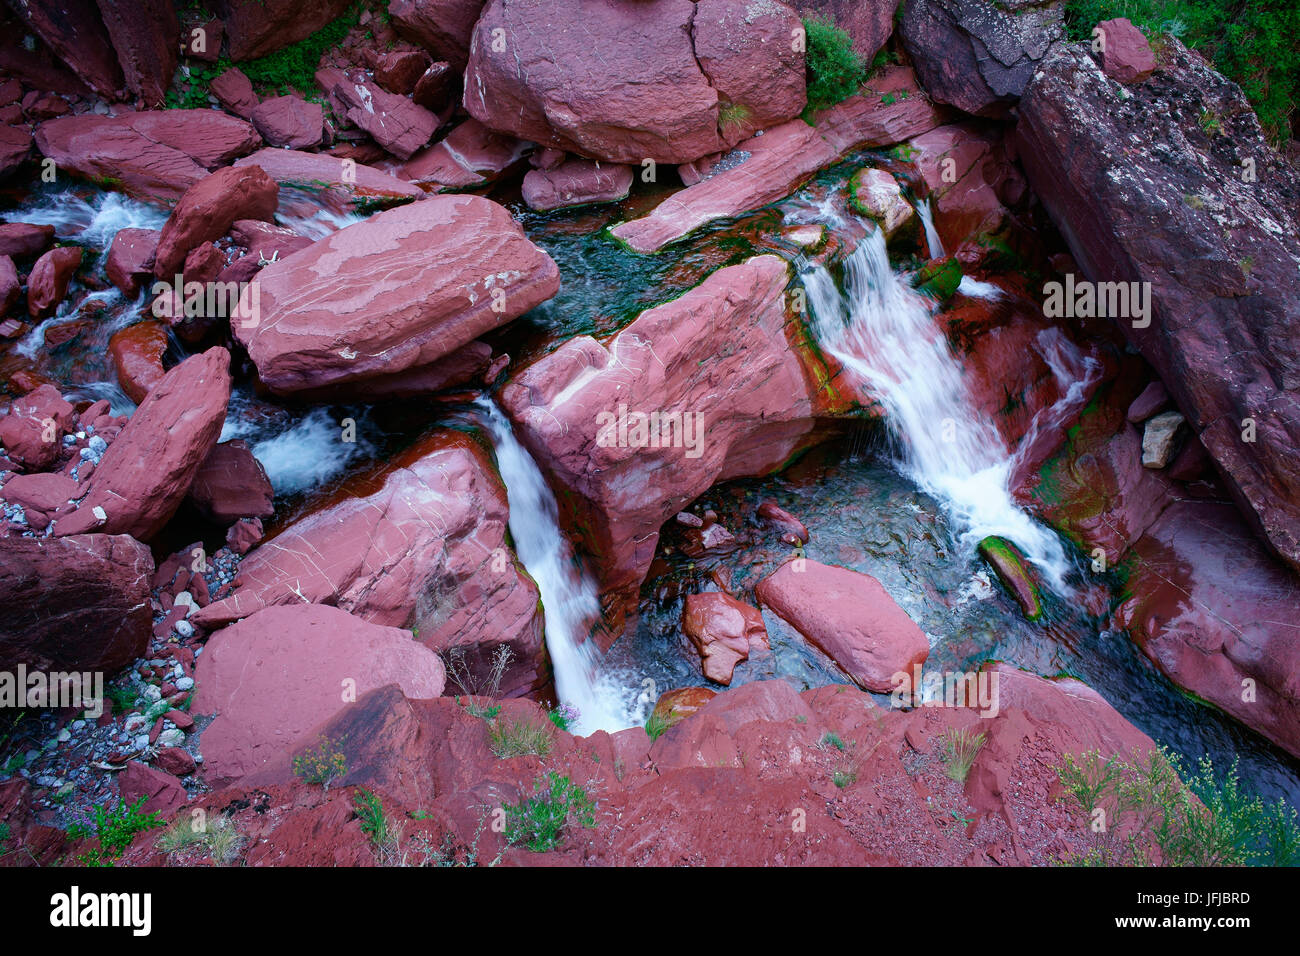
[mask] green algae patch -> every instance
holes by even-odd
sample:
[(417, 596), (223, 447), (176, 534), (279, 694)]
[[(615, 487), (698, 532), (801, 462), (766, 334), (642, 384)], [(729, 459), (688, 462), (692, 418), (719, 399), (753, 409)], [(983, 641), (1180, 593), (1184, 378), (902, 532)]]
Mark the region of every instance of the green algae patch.
[(1037, 586), (1033, 579), (1024, 556), (1014, 544), (998, 536), (990, 536), (983, 539), (978, 546), (979, 552), (989, 563), (1020, 606), (1026, 618), (1031, 621), (1037, 621), (1042, 615), (1042, 605)]

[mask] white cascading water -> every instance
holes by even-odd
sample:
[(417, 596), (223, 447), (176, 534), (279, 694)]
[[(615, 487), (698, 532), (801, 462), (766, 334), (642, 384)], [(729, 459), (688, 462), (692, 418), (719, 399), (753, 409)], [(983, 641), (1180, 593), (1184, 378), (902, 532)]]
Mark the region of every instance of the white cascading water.
[(935, 322), (929, 302), (906, 285), (891, 269), (882, 232), (875, 228), (846, 260), (843, 295), (825, 266), (815, 266), (803, 274), (817, 338), (884, 406), (887, 420), (902, 448), (899, 469), (945, 505), (970, 547), (989, 534), (1013, 541), (1059, 593), (1069, 593), (1064, 577), (1071, 567), (1058, 539), (1017, 506), (1009, 489), (1014, 462), (994, 424), (974, 408), (959, 364)]
[(591, 625), (601, 614), (595, 583), (582, 571), (560, 526), (557, 501), (531, 454), (519, 443), (506, 416), (491, 399), (481, 398), (475, 403), (494, 444), (500, 473), (506, 488), (509, 508), (509, 526), (517, 555), (540, 590), (545, 622), (545, 639), (553, 667), (558, 698), (578, 710), (579, 716), (569, 731), (584, 735), (600, 730), (614, 732), (641, 723), (625, 688), (629, 685), (603, 670), (600, 654), (594, 643), (586, 638)]

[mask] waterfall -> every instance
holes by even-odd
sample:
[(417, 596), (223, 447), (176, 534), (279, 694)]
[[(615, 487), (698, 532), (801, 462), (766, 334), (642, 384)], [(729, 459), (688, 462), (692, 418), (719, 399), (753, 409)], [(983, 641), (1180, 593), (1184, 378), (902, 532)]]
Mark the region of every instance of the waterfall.
[(475, 403), (494, 445), (509, 504), (509, 527), (518, 557), (539, 588), (545, 619), (545, 637), (555, 676), (556, 690), (561, 702), (575, 707), (580, 715), (569, 731), (585, 735), (597, 730), (616, 731), (640, 724), (625, 688), (635, 686), (604, 669), (599, 649), (586, 637), (591, 625), (600, 615), (596, 584), (583, 572), (560, 526), (558, 504), (537, 464), (515, 436), (509, 420), (492, 400), (480, 397)]
[(813, 331), (820, 343), (881, 402), (901, 450), (898, 468), (926, 492), (940, 499), (961, 533), (963, 542), (972, 547), (986, 535), (998, 535), (1015, 542), (1058, 592), (1069, 593), (1063, 577), (1071, 569), (1059, 540), (1016, 505), (1009, 488), (1014, 462), (993, 422), (976, 409), (967, 390), (960, 365), (935, 322), (928, 301), (911, 290), (890, 268), (883, 233), (874, 229), (845, 261), (845, 292), (841, 294), (827, 268), (817, 265), (802, 276), (813, 316)]
[(933, 216), (928, 197), (917, 202), (914, 207), (923, 227), (929, 255), (931, 259), (944, 257), (944, 251), (942, 243), (933, 222)]

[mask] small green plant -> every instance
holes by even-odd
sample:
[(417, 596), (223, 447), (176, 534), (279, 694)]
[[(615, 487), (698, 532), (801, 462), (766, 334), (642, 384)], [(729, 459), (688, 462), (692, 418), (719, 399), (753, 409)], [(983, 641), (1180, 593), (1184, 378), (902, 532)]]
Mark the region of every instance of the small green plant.
[(580, 715), (577, 708), (569, 704), (561, 704), (548, 712), (548, 718), (560, 730), (567, 731), (574, 726)]
[(854, 49), (849, 35), (828, 19), (812, 16), (804, 19), (806, 43), (807, 105), (804, 115), (806, 119), (817, 112), (841, 101), (856, 93), (866, 78), (866, 71), (862, 59)]
[(514, 652), (509, 645), (504, 643), (497, 646), (493, 653), (490, 667), (486, 675), (476, 676), (467, 661), (464, 647), (453, 647), (445, 653), (444, 658), (449, 678), (469, 699), (467, 708), (471, 715), (484, 719), (492, 720), (500, 710), (499, 705), (485, 707), (475, 701), (476, 697), (496, 698), (500, 696), (500, 685), (514, 658)]
[(718, 124), (719, 130), (725, 135), (739, 127), (743, 127), (748, 121), (751, 115), (750, 109), (746, 105), (725, 102), (719, 103)]
[(148, 798), (142, 797), (130, 806), (120, 800), (118, 805), (109, 809), (99, 806), (95, 808), (93, 816), (74, 823), (68, 829), (69, 835), (75, 839), (98, 838), (98, 845), (78, 857), (85, 865), (93, 867), (112, 867), (130, 845), (135, 836), (140, 833), (165, 826), (155, 812), (143, 813), (142, 809)]
[(552, 748), (554, 739), (550, 729), (529, 720), (516, 720), (508, 718), (498, 718), (489, 722), (489, 734), (493, 753), (499, 758), (503, 759), (531, 754), (543, 757), (548, 756)]
[(1222, 126), (1221, 121), (1217, 113), (1208, 110), (1201, 113), (1199, 119), (1199, 124), (1203, 132), (1212, 137), (1222, 134)]
[(832, 781), (837, 788), (843, 789), (855, 783), (857, 779), (857, 771), (851, 768), (841, 768), (834, 771), (832, 775)]
[(647, 720), (644, 728), (652, 741), (657, 740), (671, 725), (667, 716), (657, 709), (651, 713)]
[(327, 791), (332, 783), (346, 774), (347, 770), (346, 756), (340, 748), (342, 742), (336, 743), (325, 736), (321, 736), (315, 749), (309, 749), (295, 756), (292, 762), (294, 774), (309, 784), (320, 784)]
[(381, 801), (374, 793), (364, 789), (359, 789), (354, 798), (354, 810), (360, 822), (361, 829), (370, 839), (376, 848), (384, 846), (389, 840), (389, 829), (388, 820)]
[(847, 745), (839, 735), (833, 732), (829, 731), (824, 734), (819, 743), (822, 748), (833, 747), (842, 752), (847, 751)]
[(9, 824), (5, 823), (0, 823), (0, 859), (8, 853), (8, 841), (11, 834), (11, 830)]
[(974, 733), (965, 729), (959, 730), (951, 728), (939, 739), (945, 763), (945, 773), (951, 779), (959, 783), (964, 783), (980, 749), (986, 740), (984, 732)]
[(233, 861), (242, 847), (243, 839), (233, 822), (225, 816), (218, 816), (205, 827), (198, 824), (194, 816), (186, 815), (177, 818), (160, 836), (155, 844), (158, 850), (170, 856), (190, 847), (201, 846), (207, 849), (210, 857), (215, 865), (221, 866)]
[(559, 846), (570, 823), (589, 828), (595, 828), (595, 804), (585, 790), (567, 777), (552, 771), (534, 782), (534, 794), (517, 804), (503, 806), (506, 818), (506, 841), (513, 845), (522, 845), (533, 852), (546, 852)]
[(1178, 756), (1158, 747), (1141, 760), (1131, 763), (1112, 755), (1104, 760), (1097, 751), (1065, 756), (1057, 772), (1063, 786), (1081, 812), (1089, 845), (1085, 852), (1065, 859), (1066, 864), (1086, 866), (1291, 866), (1300, 864), (1300, 833), (1296, 811), (1280, 798), (1272, 805), (1242, 790), (1236, 760), (1221, 779), (1217, 778), (1210, 758), (1202, 758), (1194, 772), (1185, 770)]
[(139, 706), (141, 698), (133, 686), (128, 685), (115, 685), (106, 689), (105, 697), (111, 701), (113, 706), (113, 714), (118, 715), (123, 714), (135, 709)]

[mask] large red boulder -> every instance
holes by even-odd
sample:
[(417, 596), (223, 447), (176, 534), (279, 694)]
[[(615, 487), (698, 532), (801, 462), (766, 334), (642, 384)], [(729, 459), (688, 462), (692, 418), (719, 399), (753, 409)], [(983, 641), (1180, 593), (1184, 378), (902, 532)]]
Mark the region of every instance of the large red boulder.
[(1269, 738), (1294, 756), (1300, 756), (1300, 643), (1294, 639), (1295, 623), (1287, 611), (1300, 608), (1300, 578), (1260, 546), (1231, 505), (1207, 501), (1182, 500), (1171, 503), (1133, 546), (1133, 559), (1126, 567), (1126, 601), (1116, 610), (1116, 622), (1128, 630), (1145, 653), (1174, 681)]
[(244, 119), (251, 120), (253, 113), (260, 103), (249, 78), (238, 67), (231, 67), (223, 72), (210, 83), (209, 92), (215, 96), (223, 108)]
[(895, 689), (894, 676), (922, 663), (930, 652), (927, 637), (875, 578), (855, 571), (800, 558), (789, 561), (758, 584), (755, 593), (759, 600), (825, 653), (865, 690), (881, 693)]
[(160, 108), (177, 67), (179, 57), (178, 42), (179, 24), (173, 0), (97, 0), (99, 11), (124, 75), (126, 87), (147, 108)]
[(769, 126), (795, 117), (804, 106), (802, 51), (793, 50), (792, 31), (799, 21), (782, 3), (746, 4), (737, 0), (714, 0), (698, 5), (687, 0), (651, 0), (634, 4), (611, 0), (590, 0), (558, 6), (542, 0), (490, 0), (475, 27), (465, 79), (464, 108), (486, 125), (522, 138), (602, 161), (685, 163), (715, 152), (748, 135), (751, 120)]
[(196, 674), (197, 691), (192, 712), (216, 717), (202, 733), (205, 778), (215, 786), (258, 772), (273, 771), (288, 777), (291, 754), (302, 745), (315, 743), (311, 731), (369, 691), (395, 682), (410, 699), (428, 699), (443, 694), (446, 670), (436, 653), (412, 638), (408, 630), (370, 623), (337, 608), (313, 604), (298, 604), (285, 607), (270, 607), (215, 634), (207, 644)]
[(682, 618), (683, 630), (700, 653), (704, 675), (710, 680), (725, 685), (730, 684), (736, 664), (747, 659), (752, 646), (766, 647), (767, 637), (761, 614), (757, 609), (720, 592), (688, 595), (683, 605)]
[(307, 101), (296, 95), (285, 95), (264, 100), (254, 108), (251, 114), (251, 120), (265, 141), (273, 147), (301, 149), (320, 145), (323, 136), (324, 112), (320, 104)]
[(189, 492), (190, 500), (204, 517), (221, 525), (230, 525), (243, 518), (268, 518), (274, 514), (273, 489), (263, 467), (244, 441), (236, 439), (217, 444), (199, 467)]
[(117, 231), (111, 243), (105, 266), (105, 271), (110, 281), (129, 297), (133, 297), (138, 293), (143, 282), (147, 282), (153, 273), (153, 266), (160, 235), (158, 230), (128, 227)]
[(148, 548), (127, 535), (93, 534), (61, 538), (6, 537), (0, 547), (0, 593), (5, 594), (6, 610), (0, 617), (0, 670), (12, 671), (20, 662), (31, 670), (85, 670), (114, 672), (146, 653), (153, 623), (149, 602), (154, 563)]
[(260, 320), (235, 322), (234, 333), (247, 347), (262, 380), (274, 391), (284, 394), (328, 387), (352, 386), (411, 373), (436, 362), (553, 296), (559, 285), (558, 269), (546, 253), (529, 241), (504, 207), (484, 198), (466, 195), (431, 198), (384, 212), (343, 229), (263, 269), (259, 275)]
[[(111, 101), (120, 98), (123, 86), (122, 70), (95, 0), (63, 0), (59, 5), (27, 2), (10, 4), (32, 32), (76, 73), (77, 77), (93, 90)], [(11, 42), (16, 42), (19, 37), (11, 37)]]
[[(1270, 148), (1241, 90), (1171, 38), (1159, 82), (1123, 87), (1105, 75), (1084, 47), (1063, 47), (1044, 60), (1021, 100), (1015, 147), (1029, 182), (1065, 238), (1084, 278), (1137, 294), (1145, 308), (1127, 308), (1111, 293), (1109, 317), (1155, 370), (1251, 524), (1292, 567), (1300, 568), (1300, 409), (1300, 227), (1295, 218), (1300, 201), (1300, 176)], [(1206, 115), (1218, 117), (1222, 135), (1208, 136), (1202, 125)], [(1235, 209), (1232, 230), (1221, 227), (1222, 209)]]
[(427, 144), (440, 124), (437, 116), (407, 97), (388, 92), (364, 74), (347, 75), (337, 70), (322, 70), (317, 75), (317, 80), (342, 107), (348, 120), (369, 134), (382, 147), (401, 159), (407, 159)]
[(1130, 84), (1146, 80), (1154, 71), (1156, 66), (1155, 59), (1146, 36), (1126, 18), (1115, 18), (1098, 23), (1096, 29), (1100, 30), (1104, 46), (1100, 53), (1101, 64), (1106, 75), (1122, 83)]
[(0, 255), (0, 318), (4, 317), (16, 303), (21, 295), (22, 285), (20, 277), (12, 259), (6, 255)]
[(119, 434), (108, 447), (90, 479), (87, 493), (76, 510), (58, 517), (54, 532), (61, 536), (99, 529), (108, 534), (128, 534), (145, 541), (159, 532), (183, 500), (201, 463), (207, 457), (223, 426), (230, 392), (229, 355), (225, 348), (217, 347), (185, 360), (165, 375), (151, 390)]
[(444, 139), (412, 156), (399, 170), (400, 177), (419, 184), (426, 191), (455, 191), (483, 186), (499, 178), (520, 163), (531, 146), (511, 136), (491, 130), (473, 118), (469, 118), (455, 127)]
[[(718, 271), (679, 298), (648, 310), (603, 344), (590, 336), (576, 336), (514, 376), (501, 392), (501, 402), (540, 465), (561, 491), (560, 500), (573, 511), (568, 524), (580, 529), (601, 573), (603, 590), (632, 600), (653, 559), (661, 525), (716, 482), (770, 472), (814, 440), (815, 387), (801, 357), (798, 333), (787, 325), (785, 291), (789, 275), (787, 264), (775, 256), (761, 256)], [(649, 432), (650, 411), (659, 426)]]
[(457, 433), (436, 432), (395, 461), (382, 475), (357, 483), (354, 494), (345, 494), (304, 516), (249, 554), (240, 565), (241, 583), (232, 596), (209, 605), (194, 616), (197, 624), (218, 625), (250, 615), (263, 607), (307, 601), (335, 605), (366, 621), (414, 630), (418, 639), (441, 653), (457, 652), (475, 677), (486, 675), (498, 645), (509, 644), (515, 661), (498, 690), (506, 696), (540, 688), (548, 675), (536, 586), (520, 570), (505, 538), (508, 514), (505, 491), (483, 451), (471, 439)]
[(200, 244), (218, 239), (226, 234), (234, 221), (244, 219), (269, 220), (274, 215), (278, 201), (279, 186), (259, 165), (224, 167), (190, 187), (176, 205), (161, 232), (155, 258), (154, 275), (169, 279), (180, 269), (189, 251)]
[(65, 297), (72, 278), (82, 261), (83, 251), (80, 247), (66, 246), (52, 249), (37, 260), (28, 278), (28, 313), (35, 318), (43, 318), (53, 314)]
[(995, 118), (1003, 118), (1016, 103), (1042, 60), (1065, 40), (1064, 5), (1054, 0), (1013, 0), (1004, 4), (992, 4), (982, 0), (909, 0), (903, 7), (899, 33), (924, 87), (935, 101), (950, 104), (965, 112)]
[(350, 0), (314, 0), (308, 5), (296, 0), (219, 0), (217, 7), (223, 21), (231, 59), (241, 61), (262, 57), (306, 38), (343, 15), (350, 5)]
[(828, 20), (848, 34), (855, 50), (867, 64), (872, 63), (876, 55), (884, 46), (894, 29), (894, 19), (900, 0), (799, 0), (794, 4), (801, 14)]
[(20, 222), (0, 223), (0, 254), (19, 259), (37, 256), (46, 250), (53, 241), (55, 231), (53, 225), (33, 224)]
[(138, 198), (170, 203), (207, 175), (208, 170), (226, 164), (260, 145), (260, 138), (251, 124), (216, 110), (189, 109), (125, 113), (110, 117), (90, 113), (59, 118), (42, 123), (36, 133), (36, 144), (44, 156), (55, 161), (59, 169), (119, 188)]
[(425, 48), (439, 60), (446, 61), (459, 72), (465, 69), (469, 56), (471, 36), (486, 0), (389, 0), (388, 9), (394, 27), (400, 35)]
[(24, 127), (0, 125), (0, 178), (5, 178), (19, 169), (31, 156), (32, 134)]
[(157, 321), (147, 320), (132, 325), (113, 334), (109, 341), (109, 352), (113, 361), (119, 385), (132, 401), (139, 403), (143, 402), (148, 393), (166, 374), (161, 360), (169, 345), (166, 328)]

